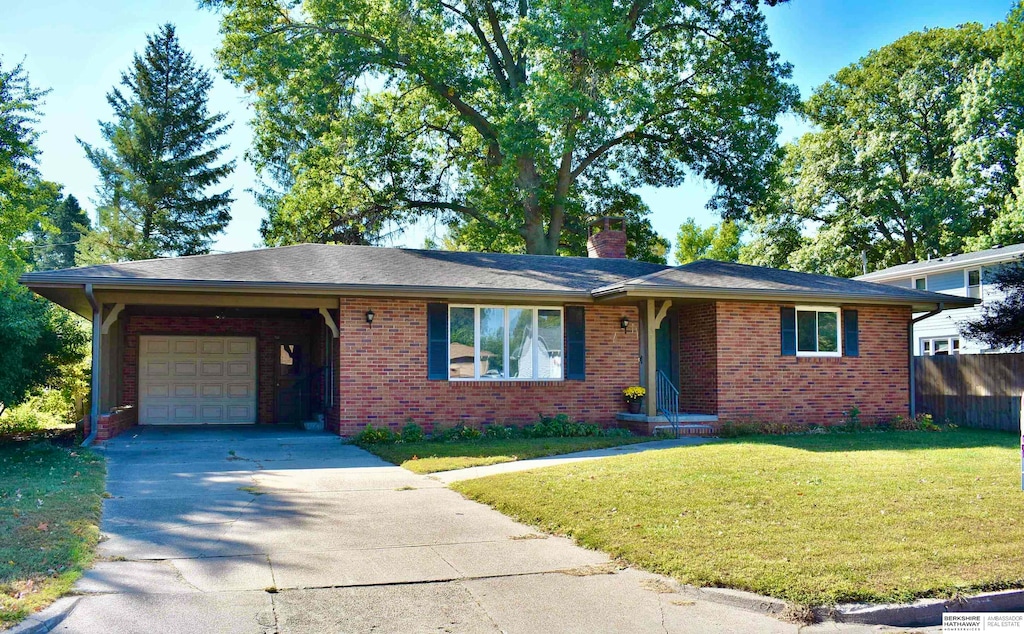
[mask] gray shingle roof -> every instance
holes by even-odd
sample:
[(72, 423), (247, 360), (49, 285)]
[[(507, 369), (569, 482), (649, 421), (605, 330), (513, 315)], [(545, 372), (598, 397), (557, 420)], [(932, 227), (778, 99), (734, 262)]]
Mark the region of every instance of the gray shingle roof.
[(939, 303), (973, 305), (975, 301), (947, 295), (843, 278), (711, 260), (701, 260), (678, 267), (668, 269), (630, 280), (625, 280), (594, 291), (596, 297), (629, 291), (652, 293), (665, 293), (671, 290), (694, 295), (700, 292), (713, 290), (724, 295), (760, 295), (776, 297), (790, 296), (842, 300), (874, 300), (922, 305)]
[(1024, 256), (1024, 243), (1020, 243), (967, 253), (936, 258), (929, 260), (899, 265), (876, 271), (855, 278), (864, 280), (879, 279), (890, 279), (905, 275), (909, 276), (920, 271), (941, 268), (954, 267), (958, 265), (967, 265), (973, 262), (994, 262), (1007, 261)]
[(292, 246), (232, 253), (158, 259), (31, 273), (21, 278), (28, 285), (50, 282), (139, 285), (152, 285), (185, 282), (198, 286), (257, 286), (322, 287), (326, 290), (359, 287), (425, 288), (500, 291), (515, 293), (587, 294), (597, 287), (663, 270), (667, 266), (622, 259), (499, 254), (315, 244)]
[(818, 299), (911, 304), (918, 308), (945, 302), (949, 307), (973, 305), (975, 300), (855, 280), (707, 260), (676, 267), (617, 259), (455, 252), (358, 246), (308, 244), (242, 252), (118, 263), (25, 274), (20, 281), (43, 292), (47, 287), (78, 288), (89, 282), (97, 287), (181, 287), (244, 291), (321, 292), (390, 292), (420, 295), (540, 295), (605, 298), (625, 295), (708, 298), (734, 297)]

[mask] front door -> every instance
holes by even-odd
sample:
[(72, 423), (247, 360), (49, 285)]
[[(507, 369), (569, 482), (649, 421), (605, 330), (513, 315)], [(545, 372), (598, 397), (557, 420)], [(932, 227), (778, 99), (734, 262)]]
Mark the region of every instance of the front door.
[(307, 338), (295, 337), (278, 342), (276, 379), (277, 385), (277, 418), (275, 422), (296, 424), (308, 419), (311, 398), (309, 377), (310, 367), (309, 353), (310, 346)]

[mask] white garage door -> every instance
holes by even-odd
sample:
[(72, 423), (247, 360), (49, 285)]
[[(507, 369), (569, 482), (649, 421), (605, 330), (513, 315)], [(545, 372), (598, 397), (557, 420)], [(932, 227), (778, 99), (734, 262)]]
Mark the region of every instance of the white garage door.
[(141, 336), (139, 366), (139, 423), (153, 425), (198, 424), (235, 424), (256, 423), (256, 343), (254, 338), (245, 337), (159, 336)]

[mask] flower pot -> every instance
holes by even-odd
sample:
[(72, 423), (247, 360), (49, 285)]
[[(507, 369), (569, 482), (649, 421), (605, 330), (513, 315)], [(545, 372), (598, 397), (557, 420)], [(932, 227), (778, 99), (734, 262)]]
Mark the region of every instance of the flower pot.
[(633, 414), (637, 414), (641, 413), (642, 401), (638, 399), (639, 400), (633, 400), (627, 401), (627, 405), (629, 413)]

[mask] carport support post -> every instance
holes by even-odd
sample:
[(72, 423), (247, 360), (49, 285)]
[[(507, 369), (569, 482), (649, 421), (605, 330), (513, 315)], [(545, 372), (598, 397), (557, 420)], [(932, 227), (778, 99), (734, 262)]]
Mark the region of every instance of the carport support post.
[(92, 308), (92, 339), (91, 386), (90, 429), (88, 436), (83, 440), (83, 446), (89, 446), (97, 437), (100, 412), (101, 384), (101, 370), (102, 304), (98, 303), (93, 293), (93, 284), (86, 284), (85, 289), (86, 296)]

